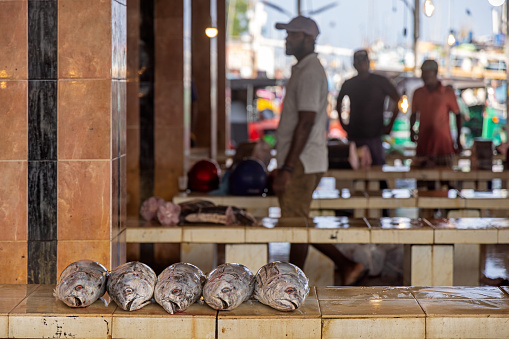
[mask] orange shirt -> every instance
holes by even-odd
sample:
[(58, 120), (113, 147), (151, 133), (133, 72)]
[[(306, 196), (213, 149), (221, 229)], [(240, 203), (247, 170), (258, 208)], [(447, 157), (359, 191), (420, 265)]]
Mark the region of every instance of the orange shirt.
[(445, 87), (441, 85), (435, 91), (431, 92), (424, 86), (415, 90), (412, 101), (412, 110), (413, 114), (419, 113), (418, 117), (419, 127), (416, 155), (421, 156), (440, 156), (454, 154), (454, 146), (451, 134), (449, 119), (449, 111), (458, 114), (460, 111), (453, 88)]

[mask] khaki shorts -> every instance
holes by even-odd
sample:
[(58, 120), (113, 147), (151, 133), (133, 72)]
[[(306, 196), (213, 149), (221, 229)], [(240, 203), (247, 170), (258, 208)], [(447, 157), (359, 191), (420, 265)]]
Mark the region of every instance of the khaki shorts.
[(324, 173), (323, 172), (317, 173), (304, 173), (304, 168), (300, 160), (295, 167), (294, 172), (291, 176), (290, 181), (284, 193), (278, 197), (279, 203), (281, 210), (281, 217), (309, 217), (310, 207), (312, 200), (312, 195), (319, 183)]

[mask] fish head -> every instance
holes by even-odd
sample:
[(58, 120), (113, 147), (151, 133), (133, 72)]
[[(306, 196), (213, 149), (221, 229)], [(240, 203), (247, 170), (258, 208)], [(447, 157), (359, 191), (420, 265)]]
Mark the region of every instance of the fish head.
[(153, 293), (152, 285), (147, 281), (133, 274), (126, 274), (116, 288), (115, 300), (121, 308), (127, 311), (132, 311), (140, 309), (149, 303)]
[(172, 314), (185, 311), (190, 305), (196, 301), (200, 294), (201, 285), (194, 284), (191, 278), (184, 275), (174, 275), (165, 280), (158, 288), (160, 291), (160, 300), (163, 307), (168, 313)]
[(204, 298), (208, 305), (217, 310), (228, 310), (233, 309), (240, 305), (243, 301), (240, 295), (239, 286), (236, 284), (234, 279), (228, 279), (229, 275), (220, 275), (206, 283), (203, 289)]
[(308, 283), (304, 284), (297, 277), (289, 275), (278, 275), (267, 281), (267, 282), (262, 288), (265, 289), (264, 293), (271, 306), (281, 311), (293, 311), (302, 305), (309, 291)]
[(61, 281), (58, 284), (54, 295), (68, 306), (71, 307), (86, 307), (96, 300), (99, 293), (102, 288), (103, 282), (95, 279), (89, 274), (85, 272), (74, 272)]

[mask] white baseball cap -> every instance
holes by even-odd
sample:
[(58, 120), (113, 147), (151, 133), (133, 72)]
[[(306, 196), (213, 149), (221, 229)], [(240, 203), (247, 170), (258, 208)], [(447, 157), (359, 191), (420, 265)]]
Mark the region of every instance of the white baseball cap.
[(275, 28), (280, 30), (284, 29), (289, 32), (302, 32), (313, 37), (315, 39), (320, 33), (317, 25), (315, 21), (310, 18), (302, 16), (298, 16), (294, 18), (287, 24), (283, 23), (276, 23)]

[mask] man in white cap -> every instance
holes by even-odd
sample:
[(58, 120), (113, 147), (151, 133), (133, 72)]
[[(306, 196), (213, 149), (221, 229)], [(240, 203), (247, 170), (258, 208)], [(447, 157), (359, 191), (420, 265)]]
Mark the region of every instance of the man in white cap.
[[(287, 30), (286, 45), (286, 54), (295, 56), (297, 60), (296, 64), (292, 66), (292, 74), (287, 84), (281, 117), (276, 136), (276, 144), (278, 169), (273, 185), (274, 191), (278, 197), (282, 217), (308, 217), (313, 192), (319, 183), (321, 178), (328, 168), (328, 161), (326, 136), (328, 93), (328, 86), (326, 74), (314, 50), (316, 37), (320, 34), (315, 20), (302, 16), (298, 16), (286, 24), (277, 22), (275, 28)], [(319, 244), (314, 246), (333, 260), (343, 278), (343, 283), (348, 285), (356, 282), (364, 271), (363, 265), (353, 262), (342, 255), (335, 246), (328, 244)], [(303, 268), (308, 249), (308, 244), (292, 244), (290, 251), (290, 261), (296, 265)]]
[[(429, 59), (424, 61), (421, 67), (422, 73), (421, 77), (425, 85), (415, 90), (412, 100), (412, 113), (410, 119), (410, 126), (411, 140), (417, 143), (416, 152), (416, 156), (427, 157), (427, 165), (432, 165), (452, 167), (455, 152), (459, 153), (462, 148), (460, 141), (460, 133), (462, 125), (460, 111), (453, 88), (443, 86), (437, 77), (438, 71), (438, 65), (436, 61)], [(449, 121), (449, 112), (455, 113), (456, 119), (456, 125), (458, 133), (455, 146), (452, 138)], [(414, 125), (419, 120), (419, 128), (417, 133), (414, 129)]]

